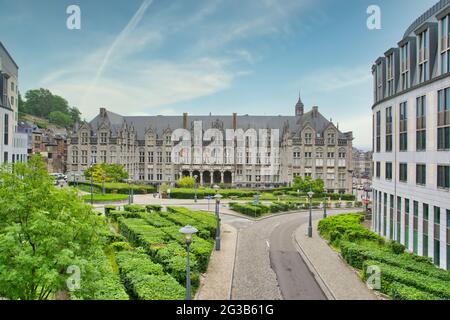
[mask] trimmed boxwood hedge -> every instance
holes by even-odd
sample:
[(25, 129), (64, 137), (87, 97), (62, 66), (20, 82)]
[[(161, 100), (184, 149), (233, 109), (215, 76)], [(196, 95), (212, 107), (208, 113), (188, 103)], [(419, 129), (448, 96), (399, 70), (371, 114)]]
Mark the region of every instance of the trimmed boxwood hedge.
[(445, 281), (449, 281), (450, 286), (450, 272), (439, 268), (430, 263), (422, 262), (417, 261), (411, 253), (402, 253), (398, 254), (392, 253), (387, 250), (383, 250), (375, 247), (369, 247), (366, 245), (362, 245), (355, 243), (342, 241), (340, 244), (341, 253), (343, 258), (352, 266), (356, 268), (361, 269), (365, 260), (377, 261), (401, 268), (413, 272), (415, 272)]
[(162, 265), (152, 262), (148, 256), (143, 251), (137, 250), (132, 251), (122, 252), (117, 254), (116, 259), (119, 269), (121, 277), (131, 297), (140, 300), (180, 300), (184, 298), (185, 291), (184, 287), (171, 276), (166, 274)]
[(128, 204), (123, 206), (125, 211), (134, 212), (146, 212), (146, 208), (144, 206), (136, 204)]
[(390, 295), (394, 300), (444, 300), (437, 296), (417, 289), (397, 282), (394, 282), (391, 284)]
[(90, 264), (85, 267), (82, 271), (84, 273), (90, 274), (89, 281), (84, 281), (83, 276), (81, 279), (80, 289), (71, 293), (71, 298), (77, 300), (129, 300), (129, 296), (126, 292), (124, 287), (121, 282), (119, 276), (113, 272), (112, 266), (109, 260), (103, 251), (99, 250), (94, 256)]
[[(129, 185), (126, 183), (105, 183), (104, 186), (105, 193), (110, 194), (129, 194)], [(136, 194), (146, 194), (155, 193), (157, 189), (153, 186), (147, 185), (132, 185), (133, 193)], [(78, 182), (78, 188), (83, 191), (90, 192), (91, 185), (90, 182)], [(103, 193), (103, 187), (101, 183), (93, 183), (93, 189), (95, 193)], [(77, 186), (77, 184), (70, 180), (69, 185), (72, 186)]]
[[(171, 198), (180, 199), (194, 199), (197, 192), (197, 199), (204, 199), (209, 196), (213, 196), (217, 193), (214, 189), (206, 188), (200, 188), (195, 191), (195, 189), (183, 188), (172, 188), (170, 194)], [(218, 192), (225, 198), (236, 197), (241, 198), (245, 198), (254, 197), (258, 192), (253, 190), (237, 189), (222, 189)]]
[(117, 222), (121, 218), (145, 218), (147, 214), (148, 213), (142, 212), (136, 212), (124, 211), (112, 210), (107, 213), (106, 216), (112, 220), (110, 221)]
[(149, 212), (161, 212), (162, 210), (162, 206), (157, 204), (153, 204), (151, 205), (146, 205), (145, 207), (148, 213)]
[(363, 263), (362, 274), (363, 281), (367, 279), (370, 275), (366, 272), (368, 266), (377, 266), (380, 268), (381, 284), (381, 292), (387, 294), (391, 294), (392, 284), (396, 282), (403, 284), (431, 294), (441, 298), (442, 299), (450, 299), (450, 287), (448, 281), (442, 281), (442, 280), (426, 276), (416, 272), (411, 272), (401, 268), (371, 260), (367, 260)]

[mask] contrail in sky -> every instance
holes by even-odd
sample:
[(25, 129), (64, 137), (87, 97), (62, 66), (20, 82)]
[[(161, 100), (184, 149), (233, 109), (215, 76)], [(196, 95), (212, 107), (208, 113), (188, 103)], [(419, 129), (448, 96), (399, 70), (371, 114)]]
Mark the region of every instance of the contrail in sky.
[(142, 19), (145, 13), (150, 6), (153, 2), (153, 0), (144, 0), (140, 7), (124, 29), (120, 33), (109, 48), (104, 57), (102, 62), (97, 70), (96, 74), (90, 85), (86, 91), (83, 97), (82, 101), (82, 105), (84, 108), (86, 98), (88, 97), (91, 92), (97, 85), (98, 81), (102, 75), (104, 70), (108, 65), (110, 58), (114, 53), (116, 49), (123, 41), (127, 39), (131, 32), (135, 30), (135, 29)]

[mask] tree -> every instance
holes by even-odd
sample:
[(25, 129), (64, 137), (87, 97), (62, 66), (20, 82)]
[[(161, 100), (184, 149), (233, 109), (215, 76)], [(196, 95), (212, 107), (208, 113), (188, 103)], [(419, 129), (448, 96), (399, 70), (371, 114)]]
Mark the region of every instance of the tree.
[(110, 182), (119, 182), (124, 180), (128, 178), (128, 172), (124, 169), (123, 165), (117, 164), (109, 164), (103, 163), (101, 164), (97, 164), (91, 167), (84, 171), (84, 174), (85, 178), (89, 180), (91, 176), (95, 171), (98, 167), (105, 173), (107, 181)]
[(78, 108), (74, 107), (73, 107), (69, 109), (69, 113), (72, 121), (72, 123), (81, 122), (81, 113)]
[(294, 178), (293, 187), (298, 190), (299, 190), (304, 193), (312, 190), (315, 194), (320, 194), (324, 192), (324, 184), (323, 180), (319, 178), (314, 180), (309, 176), (307, 176), (304, 178), (300, 177), (302, 176), (298, 176)]
[(92, 177), (93, 181), (98, 182), (102, 184), (102, 191), (103, 195), (105, 193), (105, 189), (104, 184), (109, 180), (106, 171), (104, 170), (104, 166), (100, 165), (96, 165), (93, 170), (92, 173)]
[(194, 177), (186, 176), (181, 178), (180, 178), (177, 183), (177, 185), (181, 188), (192, 188), (196, 185), (195, 184), (196, 181)]
[(74, 190), (57, 188), (53, 185), (53, 181), (46, 171), (44, 163), (40, 156), (33, 156), (27, 164), (17, 163), (13, 168), (11, 164), (0, 167), (0, 296), (10, 299), (18, 299), (29, 300), (51, 298), (54, 293), (67, 287), (66, 282), (70, 276), (67, 272), (69, 266), (76, 266), (80, 269), (83, 276), (83, 281), (88, 281), (89, 273), (83, 271), (92, 268), (91, 262), (95, 253), (102, 248), (103, 240), (103, 231), (106, 227), (103, 218), (94, 213), (91, 207), (83, 203)]
[(50, 113), (48, 118), (49, 122), (57, 125), (61, 127), (69, 128), (73, 123), (72, 119), (71, 119), (70, 115), (67, 114), (60, 111), (54, 111)]

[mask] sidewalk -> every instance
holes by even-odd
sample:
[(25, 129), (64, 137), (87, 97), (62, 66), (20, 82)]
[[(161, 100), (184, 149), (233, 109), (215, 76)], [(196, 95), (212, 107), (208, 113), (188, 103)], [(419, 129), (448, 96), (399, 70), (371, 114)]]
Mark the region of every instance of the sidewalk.
[(366, 287), (359, 277), (360, 276), (342, 261), (338, 254), (318, 235), (317, 230), (318, 221), (313, 222), (313, 238), (307, 237), (307, 229), (308, 225), (304, 224), (297, 229), (294, 235), (295, 241), (301, 254), (311, 271), (316, 277), (319, 283), (327, 296), (332, 299), (341, 300), (377, 300), (379, 299), (375, 293)]
[(234, 270), (235, 256), (237, 241), (237, 230), (230, 225), (222, 223), (221, 238), (221, 251), (213, 251), (209, 263), (208, 269), (205, 275), (202, 275), (200, 286), (195, 296), (195, 300), (230, 300), (231, 288)]

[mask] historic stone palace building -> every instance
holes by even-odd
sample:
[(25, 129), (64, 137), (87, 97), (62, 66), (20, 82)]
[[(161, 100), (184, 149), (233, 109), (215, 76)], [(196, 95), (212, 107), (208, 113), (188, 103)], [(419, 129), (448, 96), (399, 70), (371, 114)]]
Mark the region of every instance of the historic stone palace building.
[[(271, 187), (291, 184), (295, 176), (309, 176), (323, 179), (328, 190), (333, 192), (350, 193), (352, 186), (352, 143), (353, 137), (352, 132), (342, 133), (336, 126), (321, 115), (317, 106), (305, 114), (303, 102), (300, 98), (295, 108), (295, 116), (254, 116), (233, 114), (229, 116), (192, 116), (185, 113), (181, 116), (122, 116), (101, 108), (98, 116), (88, 123), (77, 124), (68, 139), (68, 157), (67, 168), (69, 176), (79, 175), (93, 163), (118, 163), (123, 165), (134, 180), (155, 185), (175, 182), (182, 176), (190, 175), (195, 177), (200, 185), (208, 185), (222, 183), (238, 187)], [(181, 128), (194, 131), (194, 121), (202, 121), (202, 131), (213, 128), (223, 131), (230, 129), (254, 130), (266, 129), (270, 132), (279, 129), (278, 149), (276, 153), (272, 153), (276, 169), (270, 176), (263, 173), (267, 163), (260, 161), (258, 153), (256, 163), (249, 162), (252, 150), (246, 143), (244, 151), (234, 156), (242, 161), (227, 162), (227, 158), (217, 164), (194, 163), (188, 164), (177, 164), (173, 162), (172, 153), (175, 144), (171, 141), (173, 130)], [(209, 144), (203, 140), (203, 145)]]

